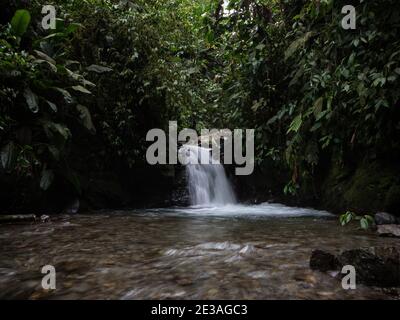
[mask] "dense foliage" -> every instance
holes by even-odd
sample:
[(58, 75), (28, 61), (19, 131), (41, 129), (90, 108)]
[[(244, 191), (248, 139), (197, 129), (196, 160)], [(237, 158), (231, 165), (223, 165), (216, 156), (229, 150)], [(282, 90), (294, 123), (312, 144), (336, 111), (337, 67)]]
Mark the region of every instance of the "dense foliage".
[(2, 13), (0, 31), (0, 116), (1, 178), (4, 189), (9, 189), (1, 200), (5, 208), (23, 208), (32, 204), (32, 199), (42, 199), (52, 187), (84, 197), (93, 177), (105, 172), (122, 174), (145, 166), (146, 132), (153, 127), (166, 128), (169, 120), (178, 120), (180, 127), (256, 128), (256, 162), (260, 168), (271, 162), (288, 176), (285, 192), (294, 194), (315, 178), (317, 170), (330, 158), (342, 164), (350, 159), (399, 157), (400, 81), (400, 5), (396, 0), (368, 1), (350, 1), (357, 9), (357, 30), (345, 30), (341, 27), (342, 9), (349, 1), (315, 0), (206, 0), (136, 1), (85, 0), (57, 1), (57, 30), (43, 30), (41, 25), (43, 1), (13, 1), (0, 5)]

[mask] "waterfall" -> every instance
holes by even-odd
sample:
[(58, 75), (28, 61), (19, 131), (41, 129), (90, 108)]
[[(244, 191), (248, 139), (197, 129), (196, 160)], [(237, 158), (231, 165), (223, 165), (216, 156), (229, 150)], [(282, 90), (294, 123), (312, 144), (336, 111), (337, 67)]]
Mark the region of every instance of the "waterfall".
[[(210, 149), (200, 147), (193, 145), (185, 145), (179, 150), (180, 156), (186, 158), (188, 164), (186, 166), (186, 171), (188, 179), (188, 186), (191, 205), (196, 206), (220, 206), (237, 203), (233, 190), (229, 181), (227, 178), (223, 165), (218, 162), (211, 164), (211, 160)], [(201, 159), (209, 159), (208, 164), (201, 164)]]

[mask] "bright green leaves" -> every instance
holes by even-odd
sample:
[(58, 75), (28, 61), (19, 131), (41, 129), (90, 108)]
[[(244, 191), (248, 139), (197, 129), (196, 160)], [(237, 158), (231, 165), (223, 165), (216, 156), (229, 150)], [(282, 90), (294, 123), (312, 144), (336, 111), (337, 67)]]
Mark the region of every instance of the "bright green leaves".
[(340, 225), (344, 226), (348, 224), (352, 221), (359, 221), (360, 227), (361, 229), (366, 230), (370, 229), (375, 224), (374, 219), (371, 215), (367, 215), (359, 216), (354, 213), (355, 212), (348, 211), (344, 214), (340, 215), (339, 219)]
[(287, 132), (288, 133), (292, 132), (297, 133), (299, 130), (303, 122), (302, 115), (297, 115), (299, 116), (295, 117), (291, 123)]
[(356, 216), (357, 215), (353, 212), (348, 211), (344, 214), (340, 215), (339, 220), (341, 225), (344, 226), (351, 222)]
[(31, 16), (29, 12), (30, 11), (25, 10), (21, 9), (23, 10), (17, 10), (11, 21), (11, 25), (13, 34), (18, 37), (22, 37), (25, 33), (27, 30), (31, 20)]

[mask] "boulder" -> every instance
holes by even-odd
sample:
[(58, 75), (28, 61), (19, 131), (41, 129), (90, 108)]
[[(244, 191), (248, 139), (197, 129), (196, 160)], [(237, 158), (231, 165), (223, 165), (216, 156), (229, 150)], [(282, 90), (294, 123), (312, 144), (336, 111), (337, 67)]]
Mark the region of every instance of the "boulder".
[(398, 222), (396, 217), (388, 213), (384, 212), (379, 212), (375, 214), (375, 221), (376, 225), (386, 225), (395, 224)]
[(313, 270), (318, 270), (324, 272), (328, 271), (337, 270), (338, 268), (338, 261), (334, 255), (324, 251), (320, 250), (314, 250), (312, 253), (310, 260), (310, 268)]
[(338, 271), (337, 276), (343, 276), (340, 272), (345, 265), (350, 265), (354, 267), (356, 271), (356, 282), (369, 286), (386, 287), (400, 287), (400, 247), (372, 247), (370, 248), (363, 248), (343, 251), (337, 256), (321, 250), (317, 250), (313, 251), (310, 261), (310, 265), (311, 269), (325, 272), (328, 271)]
[(340, 266), (351, 265), (355, 267), (357, 283), (361, 283), (369, 286), (388, 287), (393, 287), (400, 286), (400, 248), (396, 247), (375, 247), (377, 248), (357, 249), (344, 251), (337, 257), (339, 261)]
[(392, 224), (387, 224), (385, 225), (378, 225), (377, 231), (379, 235), (379, 236), (390, 237), (400, 237), (400, 225)]

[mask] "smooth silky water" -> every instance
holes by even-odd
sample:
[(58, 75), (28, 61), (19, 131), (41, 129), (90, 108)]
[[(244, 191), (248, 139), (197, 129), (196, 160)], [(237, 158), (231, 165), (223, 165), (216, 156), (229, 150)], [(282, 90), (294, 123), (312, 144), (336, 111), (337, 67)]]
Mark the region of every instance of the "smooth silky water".
[[(343, 228), (338, 223), (337, 218), (326, 212), (300, 208), (292, 208), (277, 204), (237, 205), (231, 188), (222, 167), (188, 165), (187, 169), (192, 206), (187, 208), (117, 211), (106, 211), (88, 215), (64, 215), (52, 217), (50, 223), (0, 225), (0, 298), (41, 299), (352, 299), (393, 298), (390, 292), (358, 285), (357, 289), (348, 291), (342, 289), (341, 282), (331, 275), (310, 270), (309, 259), (312, 251), (317, 248), (335, 253), (339, 250), (380, 245), (394, 245), (396, 240), (380, 238), (374, 234), (359, 230), (352, 226)], [(41, 268), (45, 265), (52, 265), (56, 267), (57, 289), (51, 292), (41, 290)]]
[[(378, 289), (358, 286), (357, 290), (346, 291), (341, 288), (340, 282), (329, 275), (310, 270), (308, 264), (312, 250), (317, 248), (334, 252), (339, 250), (366, 246), (395, 244), (395, 240), (380, 238), (372, 234), (349, 227), (343, 228), (339, 226), (336, 218), (329, 217), (326, 213), (277, 205), (264, 204), (257, 206), (233, 206), (214, 208), (186, 208), (104, 212), (93, 215), (53, 216), (50, 223), (38, 224), (0, 225), (0, 298), (59, 299), (269, 299), (343, 299), (391, 298), (391, 296)], [(41, 267), (48, 264), (55, 265), (57, 273), (57, 289), (53, 292), (44, 292), (41, 288)]]

